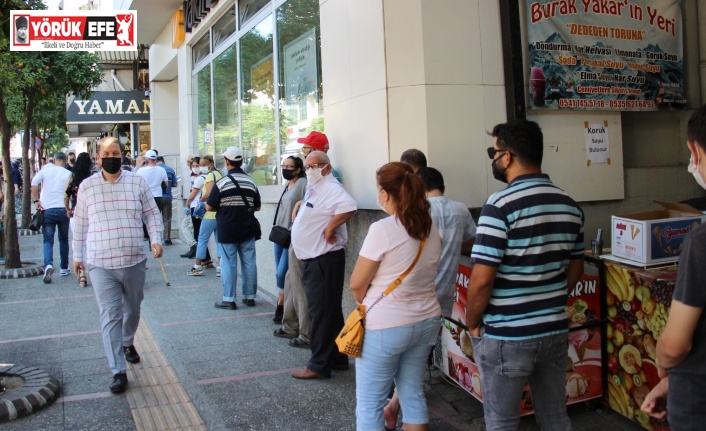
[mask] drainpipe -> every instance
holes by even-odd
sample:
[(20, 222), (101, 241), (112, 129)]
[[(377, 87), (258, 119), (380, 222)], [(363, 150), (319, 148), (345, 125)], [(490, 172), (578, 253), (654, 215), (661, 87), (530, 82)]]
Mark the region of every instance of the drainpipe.
[(522, 41), (521, 34), (519, 0), (500, 0), (500, 9), (502, 44), (502, 52), (504, 67), (505, 97), (507, 121), (520, 118), (526, 118), (526, 107), (524, 82)]
[(126, 89), (121, 83), (118, 79), (117, 76), (115, 69), (111, 69), (111, 76), (113, 80), (118, 86), (123, 91), (127, 91)]

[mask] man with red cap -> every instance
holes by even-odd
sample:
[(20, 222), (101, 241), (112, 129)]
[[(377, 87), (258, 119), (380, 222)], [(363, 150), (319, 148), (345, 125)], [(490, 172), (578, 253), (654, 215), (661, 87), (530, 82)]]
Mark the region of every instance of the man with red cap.
[(322, 151), (327, 153), (329, 149), (329, 143), (326, 135), (317, 131), (311, 131), (307, 137), (297, 139), (297, 142), (304, 144), (302, 150), (305, 157), (312, 151), (317, 150)]

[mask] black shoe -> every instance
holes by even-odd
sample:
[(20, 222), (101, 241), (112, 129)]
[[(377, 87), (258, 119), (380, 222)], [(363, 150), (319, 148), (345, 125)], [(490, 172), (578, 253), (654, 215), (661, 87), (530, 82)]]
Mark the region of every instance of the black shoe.
[(186, 258), (192, 259), (195, 257), (197, 245), (194, 245), (189, 248), (191, 249), (185, 253), (180, 255), (181, 257)]
[(237, 308), (237, 304), (236, 306), (235, 302), (229, 301), (218, 301), (213, 305), (217, 308), (221, 309), (225, 309), (236, 310)]
[(135, 364), (140, 362), (140, 357), (135, 348), (133, 345), (129, 345), (131, 346), (124, 346), (123, 348), (126, 361), (130, 363)]
[(275, 324), (281, 324), (283, 319), (283, 305), (277, 305), (276, 309), (275, 314), (272, 320)]
[(116, 394), (124, 392), (126, 388), (128, 381), (126, 373), (118, 373), (113, 376), (112, 384), (109, 387), (111, 392)]
[(256, 304), (254, 299), (244, 299), (243, 302), (246, 306), (250, 307), (254, 307)]
[(272, 333), (275, 337), (292, 339), (294, 338), (298, 338), (298, 334), (293, 334), (287, 333), (284, 329), (280, 328), (279, 328)]
[(297, 337), (290, 340), (288, 344), (292, 347), (296, 347), (300, 348), (309, 349), (311, 348), (310, 343), (302, 341), (301, 339)]
[(170, 240), (165, 240), (164, 243), (164, 245), (170, 246), (173, 245), (172, 241)]

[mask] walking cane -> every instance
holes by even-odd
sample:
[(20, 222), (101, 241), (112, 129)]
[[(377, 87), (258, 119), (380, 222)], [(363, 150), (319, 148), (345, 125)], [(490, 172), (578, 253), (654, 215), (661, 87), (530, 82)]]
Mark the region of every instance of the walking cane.
[(161, 258), (157, 258), (165, 281), (166, 282), (166, 286), (170, 286), (163, 264)]

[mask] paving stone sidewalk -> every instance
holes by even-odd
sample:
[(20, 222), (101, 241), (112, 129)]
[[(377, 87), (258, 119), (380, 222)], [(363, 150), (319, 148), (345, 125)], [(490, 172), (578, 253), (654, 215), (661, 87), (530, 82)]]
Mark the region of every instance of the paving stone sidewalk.
[[(289, 377), (290, 370), (304, 366), (310, 352), (287, 346), (287, 340), (273, 337), (274, 296), (260, 289), (255, 307), (240, 305), (236, 311), (215, 309), (213, 303), (221, 297), (220, 281), (214, 269), (208, 269), (200, 278), (185, 275), (192, 261), (178, 256), (188, 248), (175, 239), (175, 245), (165, 248), (164, 265), (171, 287), (166, 286), (158, 262), (149, 257), (141, 328), (135, 342), (144, 359), (140, 365), (129, 365), (130, 387), (125, 395), (112, 395), (108, 390), (110, 375), (101, 340), (98, 310), (91, 286), (81, 289), (74, 274), (61, 278), (56, 270), (51, 284), (44, 284), (41, 277), (0, 280), (0, 364), (16, 363), (41, 368), (58, 380), (62, 388), (58, 401), (37, 413), (0, 425), (2, 431), (125, 430), (162, 429), (252, 430), (355, 430), (355, 365), (348, 371), (336, 372), (330, 380), (302, 381)], [(447, 382), (438, 371), (432, 370), (426, 379), (431, 431), (484, 430), (483, 406), (463, 390)], [(592, 409), (583, 403), (569, 408), (574, 430), (608, 431), (613, 430), (637, 431), (641, 428), (605, 408)], [(19, 237), (23, 261), (42, 262), (42, 236)], [(522, 419), (520, 430), (539, 430), (532, 416)], [(274, 285), (274, 275), (260, 271), (259, 285)], [(55, 265), (58, 269), (58, 244), (55, 244)]]

